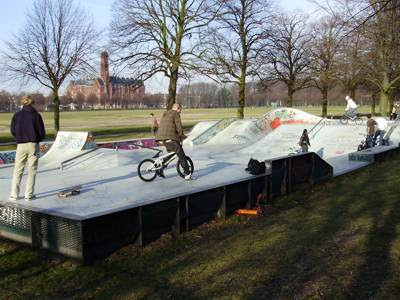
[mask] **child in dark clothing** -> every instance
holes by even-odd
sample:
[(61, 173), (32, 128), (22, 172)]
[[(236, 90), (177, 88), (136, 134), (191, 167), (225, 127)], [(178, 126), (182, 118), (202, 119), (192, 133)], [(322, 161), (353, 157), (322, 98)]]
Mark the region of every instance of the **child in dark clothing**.
[(300, 136), (299, 145), (300, 145), (302, 149), (302, 153), (307, 153), (308, 151), (308, 147), (311, 146), (309, 141), (308, 132), (307, 134), (307, 129), (304, 129), (301, 138)]

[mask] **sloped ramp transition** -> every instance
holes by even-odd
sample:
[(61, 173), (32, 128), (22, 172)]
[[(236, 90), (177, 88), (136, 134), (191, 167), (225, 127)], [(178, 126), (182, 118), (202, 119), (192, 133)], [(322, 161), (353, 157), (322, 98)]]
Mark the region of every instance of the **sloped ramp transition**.
[(49, 150), (41, 157), (39, 162), (41, 166), (57, 166), (63, 161), (71, 158), (83, 152), (82, 151), (95, 149), (97, 147), (92, 134), (88, 132), (79, 132), (59, 131), (54, 142)]

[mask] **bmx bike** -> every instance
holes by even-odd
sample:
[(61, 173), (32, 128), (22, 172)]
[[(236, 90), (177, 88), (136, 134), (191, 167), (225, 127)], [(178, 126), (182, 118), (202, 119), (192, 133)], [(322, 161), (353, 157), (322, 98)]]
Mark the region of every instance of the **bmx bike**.
[(350, 121), (354, 122), (357, 125), (361, 125), (363, 122), (362, 118), (357, 115), (353, 117), (348, 115), (349, 114), (344, 114), (340, 119), (340, 123), (343, 125), (345, 125)]
[(361, 135), (365, 138), (361, 140), (361, 141), (357, 148), (357, 151), (360, 151), (374, 147), (374, 141), (372, 136), (371, 135), (359, 134)]
[(288, 149), (290, 150), (288, 151), (290, 151), (288, 155), (289, 156), (295, 155), (303, 153), (302, 150), (302, 148), (292, 147)]
[(376, 138), (375, 138), (370, 135), (360, 134), (364, 136), (364, 138), (360, 143), (357, 148), (357, 151), (359, 151), (371, 148), (377, 146), (388, 146), (389, 144), (389, 140), (384, 138), (380, 139), (378, 135)]
[[(140, 162), (137, 168), (138, 176), (139, 174), (140, 179), (146, 182), (149, 182), (155, 179), (157, 175), (165, 169), (178, 155), (174, 152), (170, 152), (165, 154), (161, 156), (159, 155), (164, 151), (160, 150), (157, 150), (157, 154), (153, 156), (153, 159), (145, 159)], [(188, 175), (184, 171), (179, 158), (176, 165), (177, 174), (183, 178)], [(189, 166), (189, 171), (191, 176), (193, 174), (194, 168), (193, 162), (190, 157), (186, 156), (186, 160)]]

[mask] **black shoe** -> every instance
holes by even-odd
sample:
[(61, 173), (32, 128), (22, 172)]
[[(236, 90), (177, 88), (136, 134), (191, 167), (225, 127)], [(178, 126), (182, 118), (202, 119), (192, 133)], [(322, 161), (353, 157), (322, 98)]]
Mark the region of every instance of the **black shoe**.
[(161, 169), (157, 171), (157, 175), (160, 177), (165, 178), (165, 176), (163, 170), (164, 169)]

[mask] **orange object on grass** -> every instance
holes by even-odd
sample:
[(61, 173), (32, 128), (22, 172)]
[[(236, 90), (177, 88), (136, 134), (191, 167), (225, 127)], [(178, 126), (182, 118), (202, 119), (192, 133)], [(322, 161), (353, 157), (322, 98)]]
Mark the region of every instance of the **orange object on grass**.
[(236, 213), (240, 215), (241, 214), (252, 215), (256, 215), (258, 214), (257, 210), (245, 209), (240, 209), (236, 210)]

